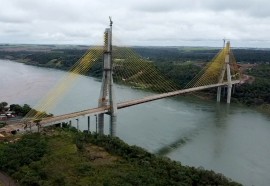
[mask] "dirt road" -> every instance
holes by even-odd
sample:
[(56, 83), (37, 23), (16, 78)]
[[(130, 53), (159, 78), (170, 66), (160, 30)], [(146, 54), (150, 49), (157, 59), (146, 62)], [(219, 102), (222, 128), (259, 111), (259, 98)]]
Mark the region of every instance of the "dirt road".
[(3, 186), (1, 185), (6, 186), (17, 186), (19, 185), (15, 183), (9, 176), (4, 173), (0, 171), (0, 186)]

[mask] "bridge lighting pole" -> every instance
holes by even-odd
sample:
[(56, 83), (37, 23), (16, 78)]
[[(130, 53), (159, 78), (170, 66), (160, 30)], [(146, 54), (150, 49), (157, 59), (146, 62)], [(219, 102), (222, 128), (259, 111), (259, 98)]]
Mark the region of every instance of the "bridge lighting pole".
[[(103, 72), (102, 83), (99, 100), (98, 106), (100, 107), (105, 106), (110, 106), (110, 112), (109, 110), (110, 118), (110, 135), (115, 136), (116, 130), (117, 112), (117, 108), (114, 91), (113, 80), (113, 74), (112, 53), (112, 25), (113, 23), (110, 17), (110, 28), (106, 28), (104, 34), (104, 44), (103, 65)], [(98, 133), (100, 134), (104, 134), (104, 114), (99, 114), (98, 117)]]

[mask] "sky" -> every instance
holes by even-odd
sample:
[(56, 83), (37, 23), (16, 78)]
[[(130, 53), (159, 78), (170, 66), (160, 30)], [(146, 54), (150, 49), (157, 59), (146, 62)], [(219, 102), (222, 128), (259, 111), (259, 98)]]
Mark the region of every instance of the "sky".
[(233, 47), (247, 47), (270, 48), (270, 0), (0, 0), (0, 43), (37, 44), (71, 44), (94, 45), (102, 44), (103, 33), (105, 29), (109, 24), (109, 16), (111, 16), (113, 21), (113, 36), (115, 45), (158, 46), (204, 46), (221, 47), (223, 43), (224, 38), (230, 40)]

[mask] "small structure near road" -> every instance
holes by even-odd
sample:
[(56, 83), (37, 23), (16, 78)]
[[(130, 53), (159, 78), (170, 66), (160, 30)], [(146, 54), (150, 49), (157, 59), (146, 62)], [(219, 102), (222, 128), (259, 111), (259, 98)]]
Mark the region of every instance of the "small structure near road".
[(5, 121), (9, 118), (5, 115), (7, 114), (0, 114), (0, 121)]

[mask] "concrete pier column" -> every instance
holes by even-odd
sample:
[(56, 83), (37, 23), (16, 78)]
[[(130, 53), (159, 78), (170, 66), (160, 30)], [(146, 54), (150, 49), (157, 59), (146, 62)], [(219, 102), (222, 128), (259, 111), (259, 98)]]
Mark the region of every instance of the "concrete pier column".
[(217, 88), (217, 102), (220, 102), (221, 100), (221, 89), (222, 87), (221, 86)]
[(98, 126), (97, 128), (98, 124), (98, 119), (97, 115), (95, 115), (96, 123), (96, 134), (98, 131), (97, 132), (98, 128)]
[(236, 93), (235, 92), (236, 86), (235, 84), (233, 85), (232, 86), (232, 94)]
[(90, 130), (90, 116), (88, 116), (88, 130), (87, 130), (89, 134)]
[(77, 123), (77, 129), (79, 132), (79, 119), (76, 119)]
[(104, 134), (104, 114), (98, 114), (98, 133), (102, 135)]
[(110, 134), (111, 136), (115, 136), (116, 134), (116, 129), (117, 119), (117, 115), (115, 114), (111, 114), (110, 120), (111, 118), (110, 125)]
[(227, 103), (230, 103), (231, 99), (232, 86), (231, 77), (230, 65), (229, 62), (230, 64), (229, 57), (229, 53), (226, 57), (226, 60), (225, 60), (227, 68), (227, 79), (228, 83), (227, 92)]
[(227, 103), (229, 104), (231, 100), (231, 98), (232, 86), (230, 85), (228, 85), (227, 92)]

